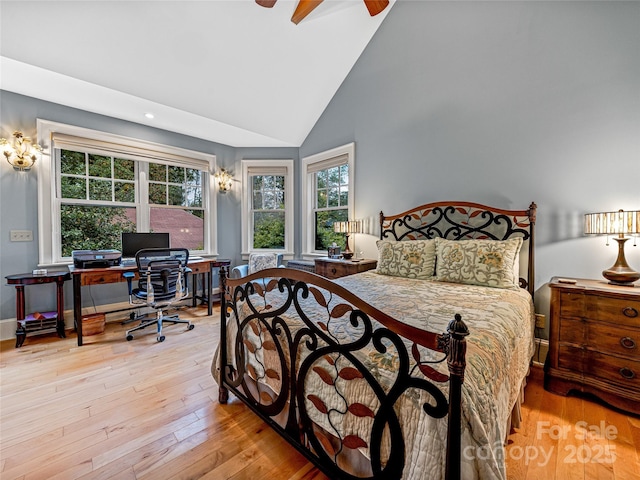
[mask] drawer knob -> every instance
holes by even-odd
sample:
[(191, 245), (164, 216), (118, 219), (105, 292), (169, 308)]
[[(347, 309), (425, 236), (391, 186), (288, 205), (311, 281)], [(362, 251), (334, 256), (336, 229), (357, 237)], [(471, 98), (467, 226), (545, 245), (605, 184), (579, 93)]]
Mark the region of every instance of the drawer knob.
[(332, 268), (331, 271), (332, 274), (336, 274), (337, 271), (336, 268)]
[(628, 337), (621, 337), (620, 342), (621, 346), (627, 349), (632, 349), (636, 347), (636, 343), (633, 338), (626, 336)]
[(623, 315), (630, 318), (634, 318), (638, 316), (638, 310), (632, 307), (625, 307), (622, 311)]
[(626, 379), (631, 379), (635, 378), (635, 372), (631, 369), (627, 367), (622, 367), (619, 372), (622, 377)]

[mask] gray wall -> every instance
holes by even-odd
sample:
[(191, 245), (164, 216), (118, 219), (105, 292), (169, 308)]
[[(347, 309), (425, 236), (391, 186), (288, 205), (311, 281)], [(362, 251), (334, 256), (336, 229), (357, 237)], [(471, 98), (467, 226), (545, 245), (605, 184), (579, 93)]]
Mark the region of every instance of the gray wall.
[[(615, 246), (606, 247), (604, 239), (583, 237), (581, 229), (584, 212), (640, 208), (640, 7), (638, 2), (436, 2), (398, 1), (300, 149), (237, 149), (2, 92), (1, 120), (3, 137), (19, 128), (33, 136), (37, 117), (136, 137), (216, 154), (220, 165), (240, 173), (240, 159), (244, 158), (300, 158), (354, 141), (356, 145), (356, 216), (377, 218), (379, 210), (394, 214), (422, 203), (440, 200), (469, 200), (506, 208), (526, 208), (532, 200), (538, 204), (536, 299), (539, 311), (546, 312), (547, 282), (552, 275), (600, 278), (600, 271), (614, 263)], [(4, 167), (0, 181), (0, 275), (32, 270), (36, 265), (37, 243), (8, 243), (10, 229), (29, 229), (38, 233), (35, 174), (17, 176)], [(230, 196), (218, 196), (219, 255), (240, 261), (240, 200), (237, 187)], [(1, 318), (14, 318), (14, 290), (4, 285), (0, 289)], [(357, 235), (356, 249), (375, 256), (375, 236)], [(640, 248), (627, 245), (627, 258), (633, 267), (640, 270)], [(53, 293), (36, 299), (27, 292), (29, 310), (43, 308)], [(296, 232), (296, 252), (300, 252), (300, 234)], [(296, 220), (301, 215), (296, 201)]]
[[(300, 158), (354, 140), (356, 145), (356, 217), (373, 217), (381, 210), (392, 215), (424, 203), (441, 200), (469, 200), (505, 208), (526, 209), (532, 200), (538, 204), (536, 284), (539, 310), (545, 312), (546, 283), (553, 275), (600, 278), (600, 272), (614, 263), (617, 246), (606, 247), (604, 238), (585, 238), (582, 233), (583, 213), (640, 208), (640, 2), (413, 2), (398, 1), (300, 149)], [(640, 271), (640, 248), (627, 243), (627, 261)], [(357, 236), (356, 241), (367, 255), (375, 255), (374, 237)]]
[[(242, 158), (297, 158), (298, 148), (255, 148), (248, 151), (137, 124), (123, 121), (0, 90), (0, 137), (9, 138), (14, 130), (21, 130), (27, 135), (36, 138), (36, 119), (39, 118), (127, 136), (208, 153), (216, 155), (218, 167), (227, 168), (239, 178), (241, 173), (240, 164)], [(15, 287), (6, 285), (4, 275), (29, 272), (38, 267), (38, 240), (36, 165), (31, 172), (15, 172), (3, 159), (0, 168), (0, 278), (2, 282), (0, 289), (0, 319), (15, 319)], [(241, 263), (240, 252), (240, 184), (236, 182), (230, 193), (218, 196), (217, 216), (218, 220), (218, 246), (219, 258), (230, 258), (234, 264)], [(55, 285), (48, 285), (25, 287), (27, 312), (50, 310), (55, 309)], [(83, 295), (84, 306), (98, 305), (126, 300), (126, 284), (114, 284), (95, 287)], [(9, 242), (10, 230), (33, 230), (34, 242)], [(67, 309), (72, 309), (71, 282), (66, 282), (65, 287), (65, 304)]]

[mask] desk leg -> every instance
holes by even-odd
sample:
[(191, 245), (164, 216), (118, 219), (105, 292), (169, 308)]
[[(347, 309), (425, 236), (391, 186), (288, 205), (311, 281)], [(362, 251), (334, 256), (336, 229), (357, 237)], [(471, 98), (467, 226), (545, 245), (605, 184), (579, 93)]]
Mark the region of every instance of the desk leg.
[(198, 290), (198, 282), (199, 274), (194, 272), (191, 276), (192, 280), (192, 308), (194, 308), (197, 306)]
[(24, 342), (26, 338), (26, 330), (24, 326), (24, 322), (20, 322), (25, 319), (25, 306), (24, 285), (15, 285), (16, 291), (16, 317), (17, 321), (16, 338), (16, 348), (21, 347)]
[(56, 298), (57, 306), (57, 333), (60, 338), (66, 338), (64, 316), (64, 292), (63, 288), (64, 284), (64, 280), (56, 280), (57, 288), (57, 294)]
[[(213, 266), (211, 263), (210, 266), (209, 270), (207, 274), (207, 299), (208, 311), (208, 315), (212, 315), (212, 290)], [(203, 285), (203, 289), (204, 291), (204, 287)]]
[(78, 346), (83, 346), (82, 329), (82, 310), (81, 287), (82, 289), (81, 280), (81, 275), (75, 274), (73, 277), (73, 285), (74, 307), (74, 322), (77, 334), (77, 342)]

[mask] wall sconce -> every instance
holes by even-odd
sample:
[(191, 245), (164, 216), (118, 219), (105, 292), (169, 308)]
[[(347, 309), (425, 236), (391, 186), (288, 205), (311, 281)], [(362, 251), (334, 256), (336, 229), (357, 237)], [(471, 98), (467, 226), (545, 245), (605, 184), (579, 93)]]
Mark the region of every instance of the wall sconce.
[(220, 193), (225, 194), (231, 189), (233, 176), (226, 170), (222, 167), (214, 176), (218, 184)]
[(584, 233), (596, 235), (607, 234), (617, 234), (618, 236), (613, 238), (618, 244), (618, 254), (617, 259), (614, 265), (608, 269), (603, 271), (602, 274), (612, 284), (616, 285), (633, 286), (633, 282), (637, 281), (640, 277), (640, 273), (631, 269), (627, 263), (624, 252), (624, 244), (628, 239), (627, 234), (632, 236), (640, 234), (640, 211), (629, 211), (625, 212), (622, 209), (616, 212), (593, 213), (585, 215), (585, 224)]
[(4, 155), (8, 162), (15, 170), (22, 171), (28, 171), (33, 166), (42, 150), (41, 146), (34, 142), (28, 137), (24, 137), (23, 133), (16, 130), (13, 134), (12, 142), (4, 138), (0, 139), (0, 144)]
[(342, 254), (343, 258), (348, 260), (353, 257), (354, 253), (349, 246), (349, 235), (357, 233), (361, 233), (361, 223), (358, 219), (353, 221), (339, 222), (334, 222), (334, 231), (337, 233), (345, 233), (345, 248)]

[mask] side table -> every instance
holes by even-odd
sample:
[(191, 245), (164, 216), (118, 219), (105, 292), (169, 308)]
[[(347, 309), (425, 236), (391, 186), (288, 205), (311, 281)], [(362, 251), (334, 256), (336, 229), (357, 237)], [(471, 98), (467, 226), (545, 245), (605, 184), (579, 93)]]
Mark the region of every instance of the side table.
[[(65, 281), (71, 278), (70, 272), (66, 271), (52, 271), (45, 274), (35, 275), (31, 273), (25, 273), (5, 276), (8, 285), (14, 285), (16, 289), (16, 317), (17, 321), (16, 338), (16, 348), (21, 347), (24, 342), (27, 332), (46, 330), (55, 328), (60, 338), (65, 338), (63, 287)], [(27, 285), (35, 285), (55, 282), (57, 286), (56, 291), (57, 291), (56, 298), (57, 307), (56, 312), (44, 312), (37, 316), (33, 314), (25, 317), (25, 298), (24, 287)]]
[(331, 259), (327, 257), (315, 259), (315, 273), (330, 279), (338, 278), (375, 269), (377, 265), (377, 260), (369, 259), (355, 260)]

